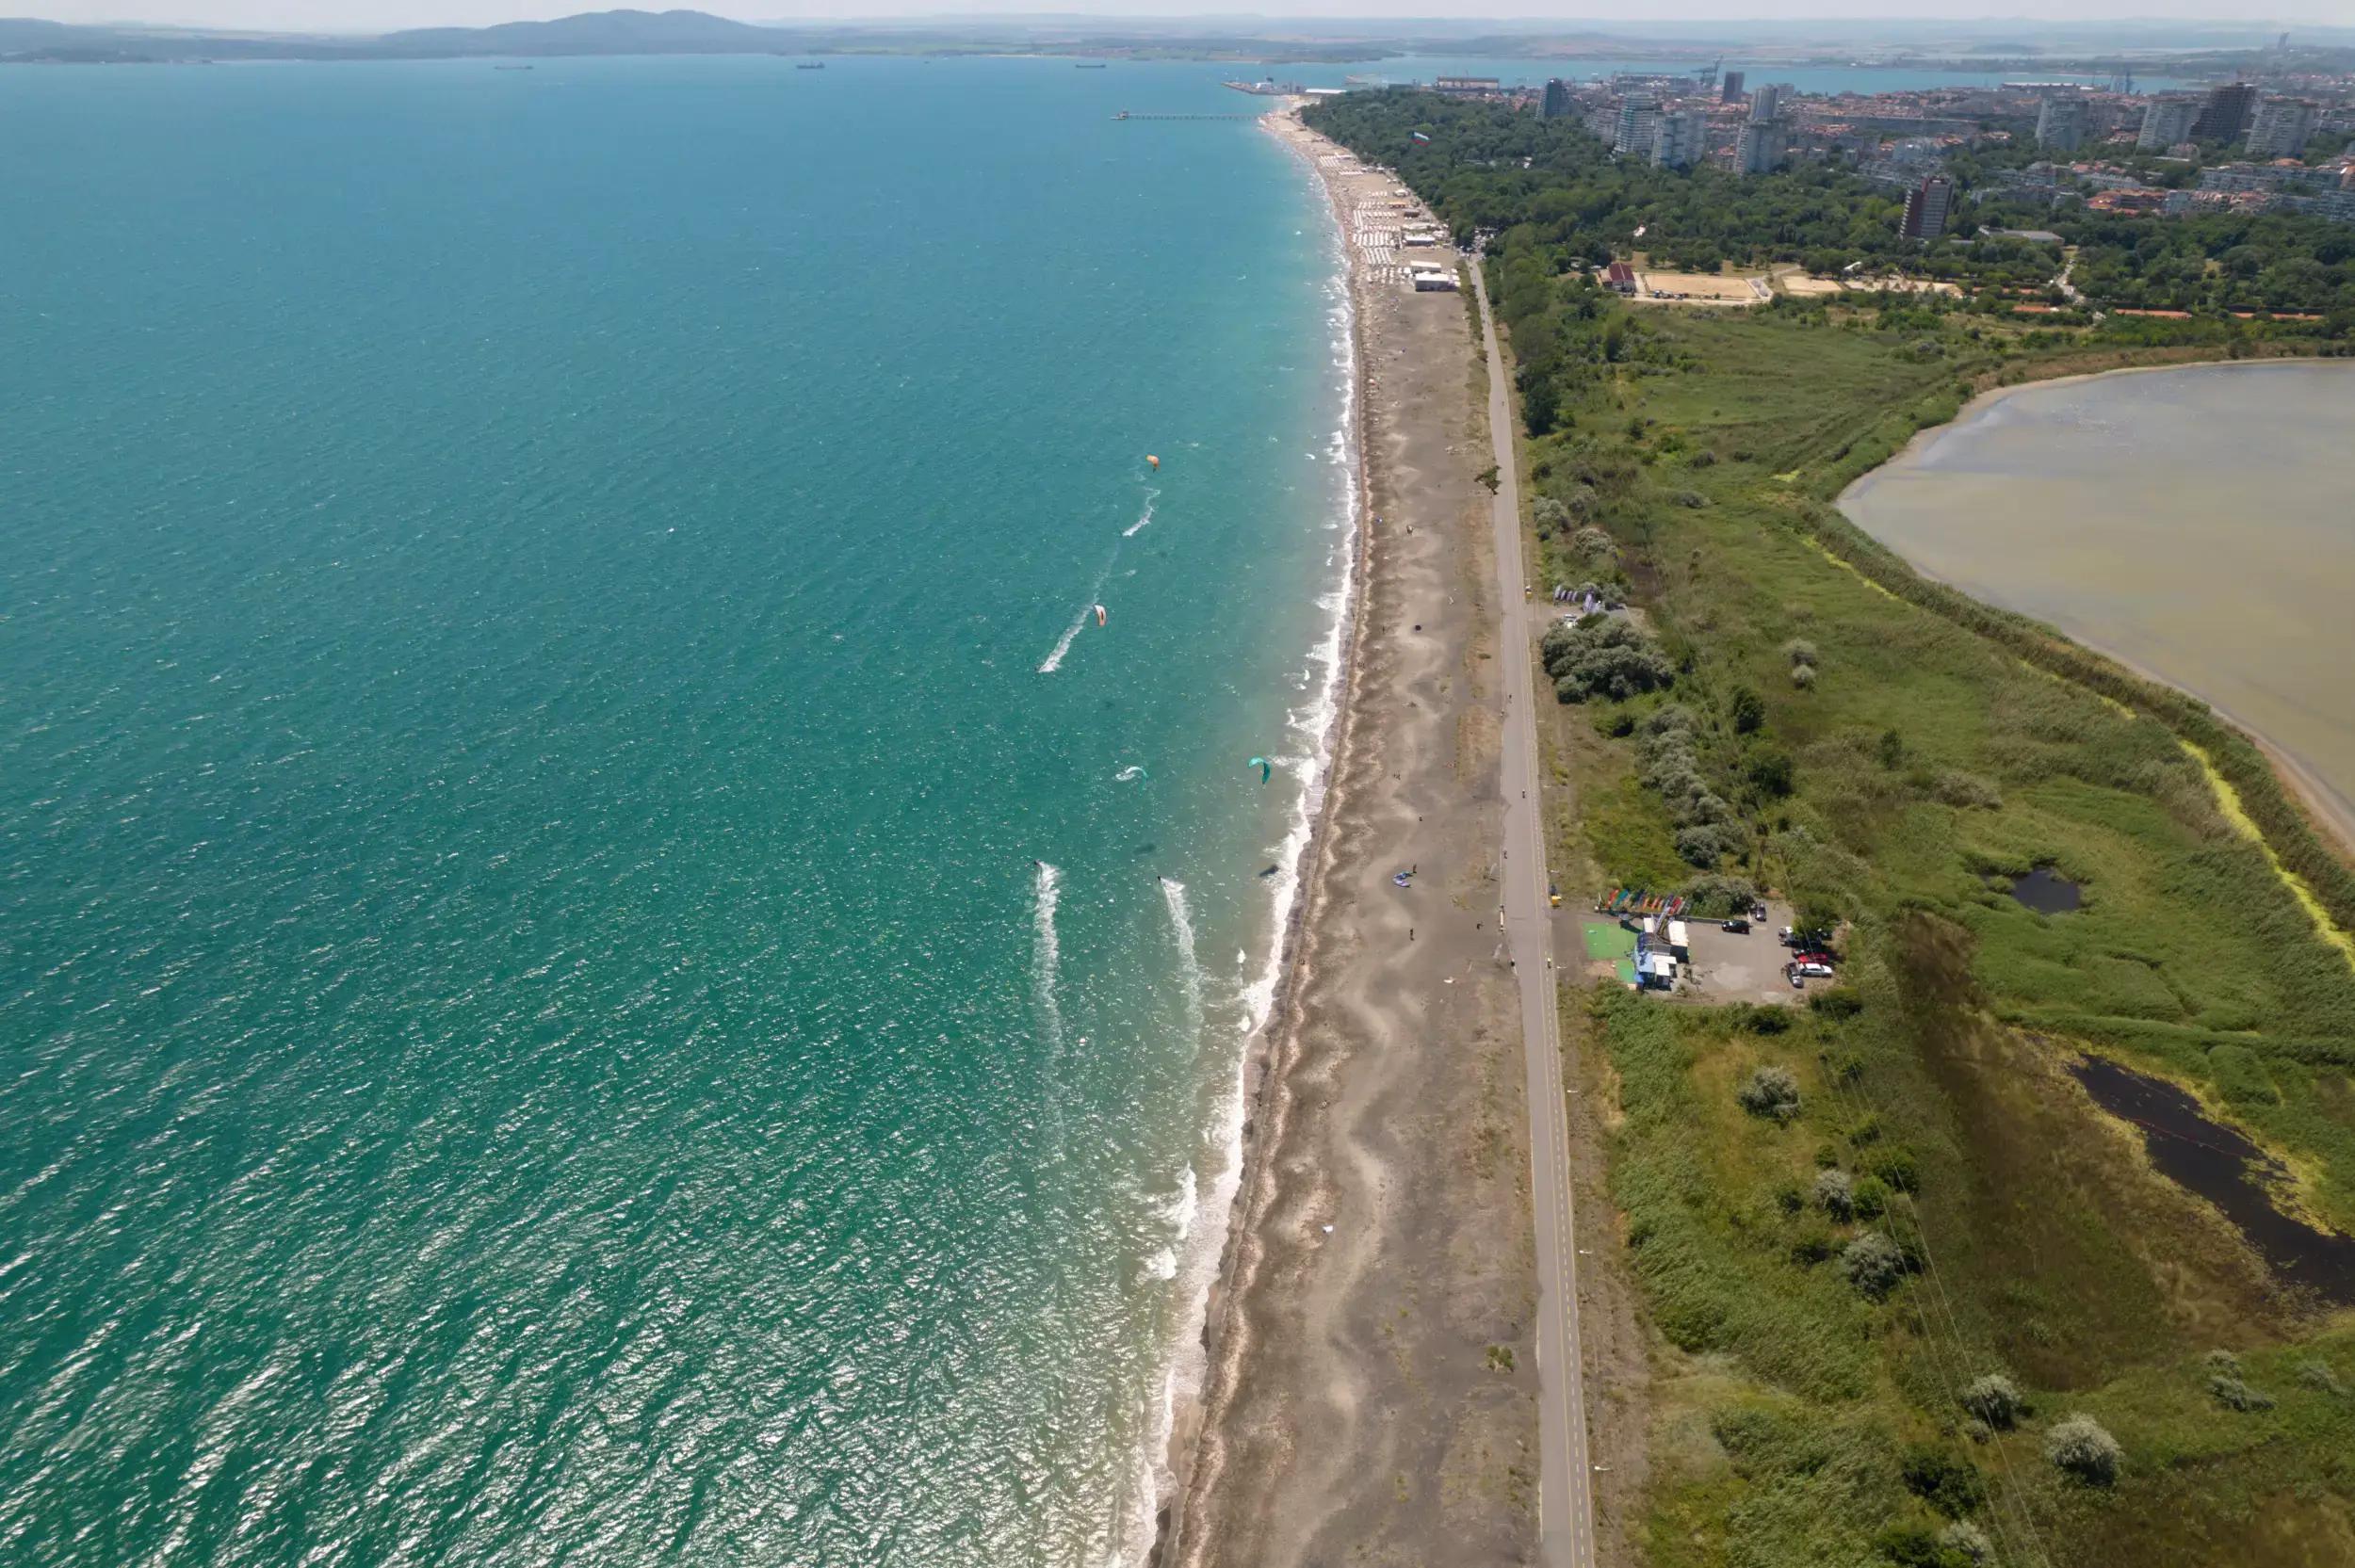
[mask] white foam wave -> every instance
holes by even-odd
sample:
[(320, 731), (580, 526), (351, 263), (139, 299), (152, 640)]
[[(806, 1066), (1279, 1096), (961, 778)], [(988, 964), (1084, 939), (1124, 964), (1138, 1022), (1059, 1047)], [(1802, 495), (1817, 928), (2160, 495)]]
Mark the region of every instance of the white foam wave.
[(1165, 876), (1160, 879), (1181, 963), (1182, 981), (1185, 991), (1188, 1027), (1191, 1038), (1198, 1044), (1204, 1026), (1204, 994), (1205, 977), (1196, 953), (1195, 934), (1183, 883)]
[(1116, 542), (1112, 553), (1090, 585), (1088, 591), (1070, 623), (1045, 660), (1037, 668), (1037, 673), (1053, 673), (1059, 670), (1077, 638), (1100, 608), (1099, 596), (1118, 559), (1119, 546)]
[(1145, 493), (1145, 504), (1141, 515), (1124, 530), (1121, 537), (1126, 538), (1132, 537), (1148, 525), (1154, 519), (1156, 502), (1161, 491), (1157, 489), (1148, 489)]
[(1059, 868), (1043, 861), (1035, 862), (1034, 930), (1032, 964), (1033, 1002), (1049, 1052), (1060, 1048), (1063, 1026), (1058, 996), (1060, 948), (1056, 920), (1061, 881)]

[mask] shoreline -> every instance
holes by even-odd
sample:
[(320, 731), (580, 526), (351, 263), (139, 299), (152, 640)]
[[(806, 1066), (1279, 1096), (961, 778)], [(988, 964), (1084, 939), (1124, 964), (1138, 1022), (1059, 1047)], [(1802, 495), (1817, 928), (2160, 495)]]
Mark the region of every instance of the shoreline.
[[(1335, 782), (1361, 662), (1359, 644), (1370, 574), (1370, 510), (1364, 423), (1366, 405), (1359, 257), (1314, 160), (1304, 159), (1332, 223), (1339, 309), (1346, 314), (1342, 421), (1338, 432), (1346, 445), (1345, 568), (1332, 590), (1340, 596), (1332, 628), (1310, 653), (1334, 650), (1324, 699), (1330, 706), (1321, 732), (1309, 737), (1318, 762), (1303, 791), (1304, 820), (1288, 835), (1301, 838), (1290, 867), (1291, 885), (1274, 925), (1268, 966), (1242, 995), (1247, 1010), (1255, 991), (1264, 990), (1263, 1010), (1248, 1023), (1236, 1065), (1236, 1124), (1227, 1158), (1201, 1210), (1217, 1243), (1207, 1283), (1182, 1317), (1164, 1382), (1165, 1428), (1146, 1456), (1153, 1489), (1152, 1528), (1141, 1560), (1149, 1565), (1162, 1561), (1199, 1447), (1212, 1426), (1211, 1391), (1223, 1304), (1230, 1298), (1237, 1238), (1247, 1224), (1248, 1200), (1261, 1164), (1259, 1107), (1265, 1097), (1275, 1043), (1291, 1023), (1317, 882), (1340, 792)], [(1262, 116), (1259, 127), (1302, 154), (1272, 121), (1291, 117), (1288, 106)], [(1194, 1374), (1190, 1389), (1181, 1375), (1190, 1366)], [(1280, 1136), (1281, 1108), (1272, 1120)]]
[[(1849, 510), (1849, 504), (1903, 464), (1916, 462), (1940, 438), (1960, 431), (2015, 395), (2120, 377), (2198, 370), (2249, 372), (2321, 363), (2310, 356), (2293, 355), (2255, 360), (2198, 360), (2123, 366), (2010, 383), (1976, 395), (1946, 423), (1919, 430), (1892, 457), (1857, 477), (1833, 498), (1833, 505), (1847, 522), (1896, 557), (1920, 577), (2010, 614), (2025, 614), (1993, 595), (1974, 590), (1935, 573), (1903, 550), (1875, 536)], [(2095, 639), (2054, 627), (2051, 633), (2152, 684), (2178, 692), (2202, 704), (2220, 721), (2244, 736), (2266, 760), (2285, 794), (2297, 802), (2318, 836), (2343, 859), (2355, 864), (2355, 800), (2322, 779), (2306, 760), (2184, 682), (2158, 672)]]
[(1259, 121), (1307, 167), (1340, 241), (1350, 309), (1357, 525), (1322, 800), (1310, 824), (1272, 1004), (1244, 1058), (1241, 1163), (1201, 1326), (1202, 1384), (1171, 1423), (1165, 1494), (1148, 1562), (1162, 1568), (1325, 1560), (1369, 1552), (1389, 1560), (1439, 1560), (1479, 1541), (1505, 1559), (1535, 1537), (1528, 1503), (1503, 1489), (1468, 1497), (1464, 1455), (1535, 1448), (1534, 1303), (1518, 1002), (1494, 929), (1502, 695), (1496, 685), (1493, 570), (1479, 528), (1486, 437), (1470, 391), (1475, 353), (1459, 297), (1411, 290), (1385, 243), (1397, 186), (1302, 124), (1291, 102)]

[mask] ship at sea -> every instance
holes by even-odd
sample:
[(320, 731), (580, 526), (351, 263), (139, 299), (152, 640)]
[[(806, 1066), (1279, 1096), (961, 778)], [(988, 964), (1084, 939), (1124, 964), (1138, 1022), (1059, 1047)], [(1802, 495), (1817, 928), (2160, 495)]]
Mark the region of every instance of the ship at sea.
[(1083, 70), (1102, 70), (1107, 69), (1107, 62), (1096, 61), (1075, 62), (1075, 69)]
[(824, 62), (797, 62), (796, 69), (803, 71), (820, 71), (826, 68)]

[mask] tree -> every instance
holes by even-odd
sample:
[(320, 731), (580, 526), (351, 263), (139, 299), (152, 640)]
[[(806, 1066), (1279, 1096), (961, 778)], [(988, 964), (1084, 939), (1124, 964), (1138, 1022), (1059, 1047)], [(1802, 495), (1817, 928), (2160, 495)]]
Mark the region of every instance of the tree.
[(1753, 734), (1762, 727), (1765, 719), (1764, 703), (1757, 692), (1746, 687), (1736, 690), (1731, 701), (1730, 712), (1734, 730), (1738, 735)]

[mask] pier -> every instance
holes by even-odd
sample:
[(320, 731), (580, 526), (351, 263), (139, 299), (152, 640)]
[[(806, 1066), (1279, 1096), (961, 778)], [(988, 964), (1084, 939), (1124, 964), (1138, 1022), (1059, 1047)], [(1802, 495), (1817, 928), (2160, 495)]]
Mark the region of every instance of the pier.
[(1115, 121), (1255, 121), (1262, 117), (1255, 114), (1215, 113), (1168, 113), (1134, 112), (1123, 110), (1112, 117)]

